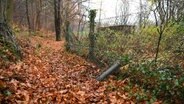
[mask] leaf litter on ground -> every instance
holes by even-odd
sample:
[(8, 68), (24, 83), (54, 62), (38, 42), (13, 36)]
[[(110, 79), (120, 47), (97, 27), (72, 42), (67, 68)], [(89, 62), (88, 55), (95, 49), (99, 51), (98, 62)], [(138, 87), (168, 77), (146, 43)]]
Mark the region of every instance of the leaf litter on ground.
[[(9, 92), (7, 97), (0, 92), (0, 103), (17, 104), (63, 104), (67, 103), (72, 104), (90, 104), (88, 103), (95, 104), (110, 104), (108, 103), (117, 104), (135, 104), (132, 100), (127, 97), (126, 92), (121, 90), (124, 85), (125, 81), (118, 81), (111, 77), (107, 80), (102, 82), (98, 82), (95, 78), (98, 74), (100, 70), (97, 66), (76, 55), (65, 52), (64, 47), (64, 41), (58, 42), (54, 41), (54, 39), (47, 38), (36, 36), (32, 36), (28, 39), (20, 38), (19, 40), (22, 47), (24, 57), (22, 61), (16, 63), (12, 63), (5, 69), (0, 69), (0, 91), (5, 89)], [(114, 90), (108, 90), (109, 86), (117, 88)], [(39, 43), (39, 47), (37, 47)]]

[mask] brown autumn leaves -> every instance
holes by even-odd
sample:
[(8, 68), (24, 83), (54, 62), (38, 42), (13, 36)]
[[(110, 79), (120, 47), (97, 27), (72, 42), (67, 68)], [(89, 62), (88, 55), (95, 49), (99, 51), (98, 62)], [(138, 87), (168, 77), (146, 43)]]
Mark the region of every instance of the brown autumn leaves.
[(63, 46), (64, 48), (64, 42), (56, 42), (45, 37), (32, 36), (24, 39), (20, 38), (19, 40), (23, 50), (23, 55), (24, 57), (22, 61), (16, 63), (9, 63), (6, 67), (0, 68), (0, 103), (17, 104), (66, 104), (64, 103), (78, 104), (76, 103), (83, 104), (95, 103), (102, 104), (107, 104), (111, 103), (116, 104), (133, 104), (133, 101), (127, 97), (129, 95), (121, 89), (125, 85), (125, 81), (120, 81), (114, 80), (112, 76), (107, 80), (102, 82), (96, 81), (96, 77), (99, 73), (100, 69), (96, 66), (94, 64), (90, 63), (78, 56), (70, 54), (64, 51)]

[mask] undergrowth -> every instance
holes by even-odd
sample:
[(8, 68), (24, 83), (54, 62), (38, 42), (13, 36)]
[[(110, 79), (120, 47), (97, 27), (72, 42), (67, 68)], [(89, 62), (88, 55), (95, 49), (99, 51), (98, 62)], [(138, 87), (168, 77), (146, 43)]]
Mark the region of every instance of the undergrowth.
[[(117, 76), (117, 79), (128, 79), (128, 83), (127, 88), (123, 89), (131, 92), (129, 96), (134, 98), (136, 102), (145, 102), (149, 104), (159, 100), (166, 104), (171, 103), (177, 104), (184, 103), (184, 61), (183, 63), (184, 55), (184, 33), (183, 29), (184, 27), (181, 23), (176, 24), (172, 23), (169, 23), (165, 30), (164, 35), (161, 41), (161, 46), (157, 63), (154, 62), (156, 48), (158, 37), (157, 26), (149, 26), (145, 27), (134, 33), (124, 35), (122, 32), (115, 31), (113, 30), (107, 29), (96, 34), (95, 52), (97, 59), (104, 63), (108, 66), (113, 64), (116, 60), (120, 60), (125, 66), (122, 67), (120, 72)], [(84, 51), (79, 51), (80, 55), (87, 53), (88, 47), (80, 47), (80, 50), (86, 50)], [(80, 42), (80, 46), (84, 46), (89, 41), (86, 39), (82, 39)]]

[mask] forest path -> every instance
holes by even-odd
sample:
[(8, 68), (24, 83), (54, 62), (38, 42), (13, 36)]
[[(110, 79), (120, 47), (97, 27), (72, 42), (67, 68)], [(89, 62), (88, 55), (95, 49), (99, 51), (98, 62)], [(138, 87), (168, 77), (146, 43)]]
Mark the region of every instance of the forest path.
[(33, 45), (38, 45), (39, 44), (45, 48), (49, 48), (55, 50), (55, 51), (64, 50), (64, 41), (55, 41), (54, 37), (50, 36), (46, 37), (34, 36), (31, 38), (30, 38), (32, 46)]
[(99, 68), (93, 64), (85, 60), (78, 56), (65, 52), (64, 47), (64, 41), (58, 42), (55, 41), (54, 38), (36, 36), (32, 36), (25, 39), (20, 39), (20, 43), (22, 47), (23, 51), (24, 59), (20, 63), (10, 65), (6, 70), (1, 70), (1, 77), (11, 79), (7, 83), (12, 92), (11, 96), (4, 98), (1, 96), (3, 98), (3, 102), (8, 101), (6, 102), (14, 104), (18, 103), (31, 104), (38, 104), (36, 103), (45, 104), (66, 104), (64, 103), (71, 104), (91, 104), (89, 103), (107, 104), (111, 103), (116, 104), (134, 104), (127, 96), (128, 94), (123, 91), (122, 88), (124, 85), (125, 81), (120, 81), (114, 80), (111, 76), (107, 81), (101, 82), (96, 81), (96, 76), (99, 72)]

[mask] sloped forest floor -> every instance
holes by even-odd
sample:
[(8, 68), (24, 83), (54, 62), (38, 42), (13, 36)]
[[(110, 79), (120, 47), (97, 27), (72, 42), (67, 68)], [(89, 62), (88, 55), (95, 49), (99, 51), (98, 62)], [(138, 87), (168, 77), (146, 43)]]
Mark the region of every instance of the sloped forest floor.
[(107, 104), (111, 103), (116, 104), (134, 104), (133, 100), (128, 98), (128, 93), (122, 90), (123, 86), (126, 84), (126, 80), (115, 80), (113, 76), (110, 76), (107, 81), (99, 82), (95, 79), (100, 72), (100, 69), (95, 65), (76, 55), (65, 52), (64, 47), (64, 41), (58, 42), (54, 41), (54, 35), (50, 36), (31, 36), (27, 37), (19, 36), (19, 42), (22, 48), (23, 60), (15, 63), (10, 62), (0, 67), (0, 87), (1, 91), (0, 96), (0, 103), (3, 104), (66, 104), (87, 104), (92, 103), (103, 104)]

